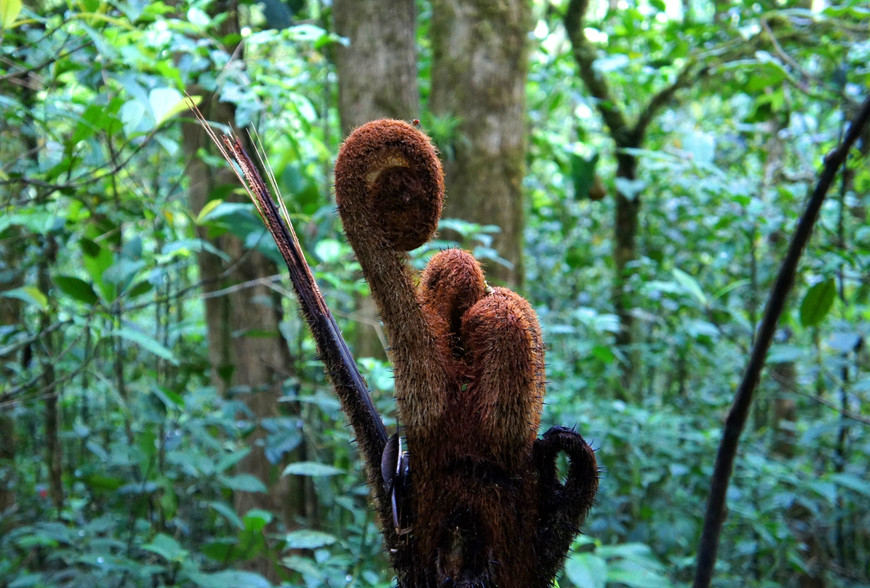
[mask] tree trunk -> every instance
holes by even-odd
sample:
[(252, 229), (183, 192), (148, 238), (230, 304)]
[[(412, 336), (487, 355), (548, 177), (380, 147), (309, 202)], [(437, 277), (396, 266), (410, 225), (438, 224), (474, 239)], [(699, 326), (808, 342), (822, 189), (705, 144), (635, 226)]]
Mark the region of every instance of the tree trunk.
[[(627, 194), (617, 188), (615, 203), (614, 243), (613, 248), (615, 275), (613, 286), (614, 310), (620, 321), (620, 329), (616, 335), (616, 344), (626, 349), (626, 355), (629, 359), (629, 367), (623, 371), (623, 385), (627, 393), (632, 389), (637, 366), (636, 354), (627, 348), (634, 342), (634, 318), (632, 311), (634, 306), (631, 294), (627, 291), (626, 284), (632, 273), (629, 264), (637, 258), (637, 247), (636, 243), (639, 227), (640, 194)], [(636, 179), (637, 157), (621, 150), (640, 146), (629, 144), (624, 146), (617, 145), (617, 168), (616, 177), (625, 181), (630, 186)]]
[[(43, 413), (47, 472), (48, 476), (49, 493), (59, 519), (64, 505), (64, 494), (62, 472), (62, 451), (60, 441), (60, 425), (61, 421), (58, 405), (60, 390), (57, 386), (54, 367), (54, 333), (49, 332), (49, 327), (55, 318), (53, 304), (48, 311), (43, 313), (40, 324), (40, 331), (43, 335), (41, 340), (42, 352), (42, 381), (45, 404)], [(57, 244), (54, 237), (49, 235), (41, 243), (43, 249), (38, 268), (38, 283), (40, 291), (47, 293), (52, 288), (48, 270), (56, 264), (57, 252)]]
[[(419, 116), (419, 93), (417, 87), (417, 69), (415, 27), (415, 0), (335, 0), (333, 10), (336, 32), (349, 40), (349, 46), (339, 46), (336, 52), (336, 62), (338, 74), (339, 108), (342, 129), (345, 136), (357, 127), (369, 121), (384, 118), (411, 120)], [(357, 356), (386, 358), (377, 310), (371, 297), (357, 297), (358, 321), (353, 341)]]
[(626, 359), (621, 365), (621, 378), (622, 390), (617, 393), (624, 400), (632, 401), (639, 371), (639, 353), (630, 347), (636, 339), (634, 333), (633, 296), (627, 284), (632, 272), (630, 265), (637, 257), (637, 239), (639, 228), (639, 214), (642, 204), (640, 189), (636, 185), (638, 158), (631, 150), (641, 148), (644, 144), (647, 129), (662, 108), (671, 102), (679, 91), (706, 74), (706, 69), (693, 62), (685, 64), (672, 82), (653, 95), (641, 109), (635, 121), (630, 122), (626, 114), (628, 106), (618, 102), (608, 80), (595, 66), (599, 50), (585, 37), (585, 21), (589, 0), (570, 0), (564, 16), (564, 22), (580, 77), (592, 97), (616, 147), (617, 177), (613, 250), (615, 270), (613, 288), (614, 309), (620, 321), (620, 329), (616, 336), (616, 344), (623, 348)]
[[(251, 413), (239, 417), (252, 423), (251, 432), (244, 444), (253, 450), (237, 465), (236, 471), (253, 475), (267, 487), (266, 493), (235, 492), (235, 509), (242, 515), (253, 507), (273, 512), (284, 528), (292, 526), (295, 514), (303, 511), (305, 497), (303, 489), (291, 484), (291, 478), (279, 476), (283, 464), (272, 464), (266, 457), (263, 444), (266, 431), (260, 426), (263, 420), (280, 416), (278, 401), (282, 394), (282, 383), (288, 375), (291, 363), (286, 341), (280, 336), (281, 304), (280, 296), (263, 283), (239, 288), (224, 295), (205, 298), (205, 312), (212, 383), (222, 395), (237, 394)], [(272, 276), (278, 271), (275, 265), (263, 255), (247, 248), (241, 240), (229, 234), (210, 239), (205, 229), (198, 227), (198, 237), (208, 241), (230, 258), (226, 261), (204, 250), (197, 256), (206, 293)], [(196, 155), (202, 147), (215, 151), (204, 132), (195, 123), (186, 123), (183, 128), (184, 148), (188, 158), (189, 198), (192, 212), (195, 216), (210, 199), (216, 188), (225, 185), (236, 185), (237, 180), (228, 166), (215, 171)], [(206, 96), (200, 108), (207, 120), (229, 123), (235, 123), (235, 110), (232, 105), (218, 101), (218, 96)], [(273, 581), (279, 580), (274, 564), (266, 556), (245, 566)], [(233, 5), (233, 16), (225, 21), (223, 34), (238, 32), (238, 19)], [(230, 55), (236, 48), (228, 47)]]
[(417, 88), (415, 25), (415, 4), (413, 0), (335, 0), (333, 11), (336, 32), (349, 40), (349, 46), (339, 46), (336, 55), (339, 83), (339, 110), (343, 132), (346, 136), (355, 128), (369, 121), (381, 118), (411, 119), (419, 116), (419, 94)]
[[(0, 520), (5, 512), (16, 504), (17, 470), (15, 466), (16, 446), (16, 438), (15, 423), (12, 417), (12, 410), (10, 406), (2, 406), (0, 410)], [(4, 242), (0, 240), (0, 291), (6, 291), (22, 286), (24, 273), (20, 264), (20, 250), (13, 245), (19, 238), (7, 238)], [(0, 301), (0, 326), (19, 325), (22, 320), (23, 300), (4, 296)], [(14, 368), (6, 369), (6, 364), (14, 362), (18, 359), (11, 353), (7, 355), (0, 355), (0, 382), (10, 382), (15, 372)], [(26, 357), (22, 357), (22, 364), (26, 365), (29, 361)], [(7, 531), (7, 527), (0, 527), (0, 534)], [(9, 234), (16, 228), (9, 228)], [(28, 345), (26, 353), (30, 354)], [(1, 389), (5, 384), (0, 384)], [(4, 341), (4, 345), (10, 341)]]
[[(253, 450), (237, 465), (237, 472), (252, 474), (267, 487), (266, 493), (235, 492), (235, 508), (240, 515), (253, 508), (268, 510), (277, 516), (285, 526), (292, 525), (293, 514), (302, 508), (293, 498), (288, 478), (279, 476), (278, 464), (272, 464), (265, 455), (263, 444), (265, 432), (260, 425), (263, 420), (279, 416), (278, 403), (291, 361), (286, 343), (280, 335), (281, 304), (278, 295), (264, 284), (237, 289), (225, 295), (205, 298), (205, 308), (212, 383), (222, 395), (238, 394), (251, 413), (239, 417), (252, 422), (252, 432), (244, 444)], [(204, 291), (209, 292), (271, 276), (278, 272), (275, 265), (261, 254), (247, 249), (240, 239), (228, 234), (210, 240), (201, 226), (197, 232), (230, 258), (227, 262), (210, 252), (199, 252), (200, 277), (205, 284)], [(188, 168), (190, 207), (195, 216), (208, 201), (210, 194), (220, 185), (237, 182), (229, 167), (215, 171), (196, 155), (197, 150), (208, 145), (208, 140), (198, 126), (188, 122), (184, 129), (184, 147), (190, 161)], [(218, 103), (216, 97), (200, 109), (209, 121), (234, 122), (234, 109), (228, 104)], [(277, 580), (271, 562), (263, 559), (251, 568), (271, 580)]]
[(512, 267), (489, 262), (486, 269), (487, 277), (514, 287), (522, 281), (522, 235), (524, 224), (522, 190), (525, 150), (525, 86), (528, 66), (527, 39), (531, 26), (531, 7), (527, 0), (505, 0), (497, 3), (486, 0), (432, 0), (431, 40), (433, 48), (431, 110), (434, 115), (454, 118), (458, 123), (448, 145), (440, 144), (446, 176), (447, 198), (444, 216), (458, 218), (486, 225), (498, 225), (502, 231), (494, 236), (493, 247)]

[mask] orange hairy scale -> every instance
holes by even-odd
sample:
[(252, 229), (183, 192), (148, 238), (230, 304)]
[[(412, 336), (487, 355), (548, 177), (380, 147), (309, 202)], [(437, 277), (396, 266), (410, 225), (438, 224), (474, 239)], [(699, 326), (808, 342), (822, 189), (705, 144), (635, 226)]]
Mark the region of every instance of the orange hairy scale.
[[(397, 411), (407, 439), (409, 484), (402, 474), (401, 492), (391, 485), (388, 490), (403, 527), (398, 542), (389, 546), (400, 587), (459, 586), (535, 588), (549, 586), (593, 498), (598, 483), (594, 453), (576, 432), (556, 427), (537, 440), (544, 394), (544, 349), (538, 319), (528, 302), (511, 290), (487, 287), (481, 267), (469, 252), (452, 249), (438, 253), (428, 263), (418, 286), (406, 252), (425, 243), (436, 230), (443, 200), (443, 176), (436, 152), (426, 135), (403, 121), (383, 120), (369, 123), (352, 132), (342, 147), (335, 168), (336, 197), (346, 234), (358, 257), (388, 333), (395, 376)], [(555, 460), (560, 451), (568, 454), (571, 469), (564, 485), (555, 472)], [(395, 450), (382, 459), (382, 471), (403, 470), (405, 461), (393, 468)]]
[(335, 169), (337, 203), (343, 218), (353, 214), (353, 221), (344, 225), (349, 237), (363, 245), (388, 248), (397, 251), (409, 251), (427, 242), (436, 230), (443, 202), (443, 172), (435, 150), (426, 136), (405, 122), (391, 120), (369, 123), (357, 129), (341, 147)]
[(482, 269), (474, 258), (466, 252), (454, 249), (440, 252), (431, 258), (422, 275), (420, 287), (420, 300), (426, 311), (433, 328), (444, 331), (450, 338), (452, 355), (457, 358), (463, 356), (464, 350), (459, 339), (462, 318), (472, 305), (484, 296), (487, 288)]

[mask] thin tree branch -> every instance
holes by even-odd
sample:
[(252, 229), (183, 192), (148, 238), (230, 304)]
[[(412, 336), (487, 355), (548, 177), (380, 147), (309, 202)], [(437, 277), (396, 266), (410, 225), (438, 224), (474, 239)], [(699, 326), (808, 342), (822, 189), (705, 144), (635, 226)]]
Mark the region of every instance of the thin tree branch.
[(585, 13), (588, 7), (588, 0), (571, 0), (564, 17), (564, 24), (573, 49), (572, 53), (578, 65), (580, 76), (593, 98), (595, 98), (596, 106), (618, 145), (623, 146), (622, 141), (628, 137), (630, 130), (624, 114), (617, 106), (608, 83), (595, 69), (596, 50), (588, 41), (584, 32), (584, 25)]
[(815, 188), (800, 219), (769, 296), (755, 343), (745, 373), (736, 393), (734, 402), (726, 420), (713, 472), (704, 525), (699, 545), (694, 588), (707, 588), (710, 584), (714, 569), (722, 526), (725, 518), (726, 496), (741, 434), (746, 422), (763, 366), (788, 294), (793, 283), (798, 263), (811, 234), (820, 209), (840, 167), (846, 159), (851, 147), (861, 134), (870, 117), (870, 97), (868, 97), (852, 122), (841, 144), (825, 158), (825, 163)]
[[(23, 78), (36, 71), (42, 69), (59, 61), (86, 47), (93, 45), (93, 41), (87, 41), (78, 46), (63, 52), (57, 53), (37, 64), (21, 69), (12, 69), (7, 74), (0, 76), (0, 82), (11, 81), (15, 81), (18, 79)], [(1, 61), (6, 65), (11, 67), (19, 64), (11, 60), (5, 58)]]
[(634, 138), (640, 143), (652, 121), (659, 111), (671, 101), (676, 93), (698, 79), (706, 75), (708, 68), (706, 67), (696, 70), (696, 64), (693, 59), (681, 69), (673, 83), (656, 93), (641, 113), (631, 133)]
[(803, 396), (819, 404), (835, 411), (844, 418), (849, 419), (861, 424), (870, 426), (870, 418), (864, 416), (848, 410), (844, 410), (835, 403), (820, 396), (812, 394), (802, 391), (799, 387), (789, 383), (786, 379), (779, 375), (775, 372), (771, 372), (771, 377), (781, 386), (792, 394)]

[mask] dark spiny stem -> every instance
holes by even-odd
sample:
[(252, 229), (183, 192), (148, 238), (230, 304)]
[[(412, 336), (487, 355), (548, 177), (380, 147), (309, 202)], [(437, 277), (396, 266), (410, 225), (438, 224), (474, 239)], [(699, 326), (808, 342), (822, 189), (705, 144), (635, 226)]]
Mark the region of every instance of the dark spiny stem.
[(800, 219), (770, 294), (750, 359), (726, 421), (716, 460), (698, 554), (694, 588), (707, 588), (710, 584), (715, 564), (722, 526), (725, 518), (726, 494), (735, 459), (740, 436), (745, 425), (763, 366), (788, 294), (793, 282), (799, 260), (810, 237), (825, 196), (847, 156), (851, 147), (860, 135), (870, 116), (870, 98), (867, 97), (839, 147), (827, 156), (817, 184)]

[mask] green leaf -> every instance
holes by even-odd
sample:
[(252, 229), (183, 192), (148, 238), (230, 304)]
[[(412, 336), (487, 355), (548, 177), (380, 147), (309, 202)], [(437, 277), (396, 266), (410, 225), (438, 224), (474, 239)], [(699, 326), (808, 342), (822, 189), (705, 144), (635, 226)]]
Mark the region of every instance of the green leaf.
[(221, 538), (204, 544), (201, 550), (205, 556), (212, 560), (222, 563), (232, 562), (235, 558), (237, 546), (237, 540), (230, 538)]
[[(243, 219), (247, 220), (251, 219), (255, 220), (257, 224), (261, 223), (260, 218), (256, 210), (255, 205), (251, 202), (228, 202), (218, 199), (218, 205), (210, 208), (208, 212), (207, 220), (201, 211), (199, 217), (203, 223), (205, 221), (215, 221), (219, 219), (226, 223), (231, 224), (238, 222)], [(208, 207), (212, 199), (204, 208)]]
[(243, 520), (245, 529), (254, 532), (261, 532), (273, 519), (273, 515), (268, 511), (257, 509), (251, 509), (244, 515)]
[(157, 554), (170, 562), (180, 562), (185, 560), (188, 556), (188, 551), (182, 548), (180, 544), (173, 538), (160, 532), (151, 542), (142, 546), (143, 549)]
[(20, 0), (0, 0), (0, 28), (10, 28), (14, 23), (22, 8), (22, 4)]
[(155, 127), (159, 127), (166, 121), (174, 116), (188, 108), (181, 93), (175, 88), (163, 88), (156, 88), (150, 91), (148, 99), (155, 118)]
[(210, 24), (211, 20), (207, 13), (201, 9), (196, 7), (191, 7), (187, 13), (187, 18), (188, 22), (203, 29), (207, 28)]
[(97, 303), (99, 298), (91, 285), (83, 280), (72, 276), (61, 275), (53, 276), (53, 282), (61, 292), (76, 300), (92, 306)]
[(565, 567), (565, 573), (572, 583), (581, 588), (605, 588), (607, 581), (607, 564), (605, 560), (590, 552), (573, 554), (567, 561)]
[(250, 474), (239, 474), (234, 476), (220, 476), (221, 482), (227, 487), (235, 491), (258, 493), (263, 493), (267, 490), (264, 484), (257, 478)]
[(292, 549), (314, 549), (333, 544), (337, 541), (336, 537), (330, 534), (319, 531), (303, 529), (291, 532), (286, 535), (287, 548)]
[(610, 346), (600, 345), (594, 345), (591, 350), (593, 356), (601, 362), (605, 364), (610, 364), (614, 362), (616, 358)]
[(250, 448), (242, 448), (226, 455), (220, 459), (215, 467), (216, 472), (223, 472), (231, 468), (247, 456), (251, 452)]
[(849, 489), (867, 498), (870, 498), (870, 484), (867, 480), (848, 473), (835, 473), (830, 476), (830, 479), (838, 485)]
[(69, 140), (69, 145), (74, 145), (91, 137), (99, 131), (104, 130), (108, 132), (112, 131), (114, 126), (119, 122), (106, 104), (101, 103), (89, 105), (80, 118), (73, 134)]
[(100, 290), (104, 300), (109, 301), (113, 300), (115, 295), (115, 289), (113, 285), (103, 281), (103, 273), (113, 264), (114, 258), (112, 252), (107, 248), (88, 238), (81, 238), (80, 245), (84, 254), (82, 258), (83, 266)]
[(297, 462), (288, 465), (284, 470), (282, 475), (290, 475), (288, 474), (307, 476), (330, 476), (345, 473), (344, 470), (337, 468), (333, 466), (314, 462)]
[(126, 291), (126, 296), (129, 298), (134, 298), (149, 292), (153, 289), (153, 284), (146, 279), (138, 282)]
[(213, 501), (207, 504), (222, 515), (232, 524), (238, 529), (240, 530), (244, 529), (244, 525), (241, 519), (232, 507), (222, 502)]
[(198, 225), (202, 225), (209, 214), (224, 202), (222, 199), (214, 199), (209, 201), (204, 205), (195, 219), (195, 223)]
[(812, 286), (807, 292), (802, 301), (800, 308), (800, 320), (802, 325), (806, 327), (811, 327), (820, 324), (831, 308), (836, 297), (836, 285), (833, 278), (829, 278)]
[(82, 478), (82, 481), (90, 488), (96, 490), (114, 491), (123, 486), (127, 482), (121, 478), (107, 476), (99, 474), (91, 474)]
[(574, 189), (574, 197), (579, 200), (587, 198), (591, 187), (593, 186), (595, 178), (595, 169), (599, 157), (597, 153), (588, 160), (581, 156), (573, 152), (569, 154), (569, 160), (571, 171), (571, 178)]
[(167, 360), (174, 365), (178, 365), (178, 361), (172, 351), (160, 343), (152, 337), (141, 332), (128, 327), (121, 327), (114, 333), (119, 336), (132, 342), (157, 356)]
[(690, 294), (703, 305), (706, 306), (708, 302), (705, 294), (698, 281), (687, 273), (677, 268), (673, 268), (672, 273), (676, 281)]
[(243, 586), (247, 588), (272, 588), (270, 582), (258, 574), (251, 572), (229, 570), (215, 573), (205, 573), (189, 571), (185, 575), (195, 584), (203, 588), (237, 588)]
[(132, 99), (123, 104), (120, 110), (120, 117), (123, 124), (125, 135), (131, 137), (139, 133), (144, 133), (149, 131), (153, 128), (150, 119), (147, 115), (147, 106), (140, 99)]
[(184, 409), (185, 403), (183, 396), (172, 390), (166, 387), (154, 385), (151, 390), (154, 395), (158, 397), (167, 409), (179, 408)]
[(317, 257), (326, 263), (334, 263), (341, 260), (343, 251), (342, 243), (334, 239), (321, 239), (315, 246), (314, 250)]
[(43, 311), (47, 310), (48, 306), (48, 298), (38, 288), (31, 286), (22, 287), (0, 292), (0, 296), (8, 298), (12, 298), (21, 300), (28, 304), (38, 306)]
[(630, 543), (624, 543), (600, 546), (597, 551), (602, 556), (606, 558), (623, 558), (646, 562), (653, 564), (657, 563), (650, 547), (643, 543), (634, 542)]
[(658, 573), (651, 571), (640, 566), (634, 566), (629, 562), (623, 562), (625, 567), (618, 569), (614, 569), (608, 572), (608, 582), (626, 586), (630, 588), (667, 588), (673, 585), (666, 577)]

